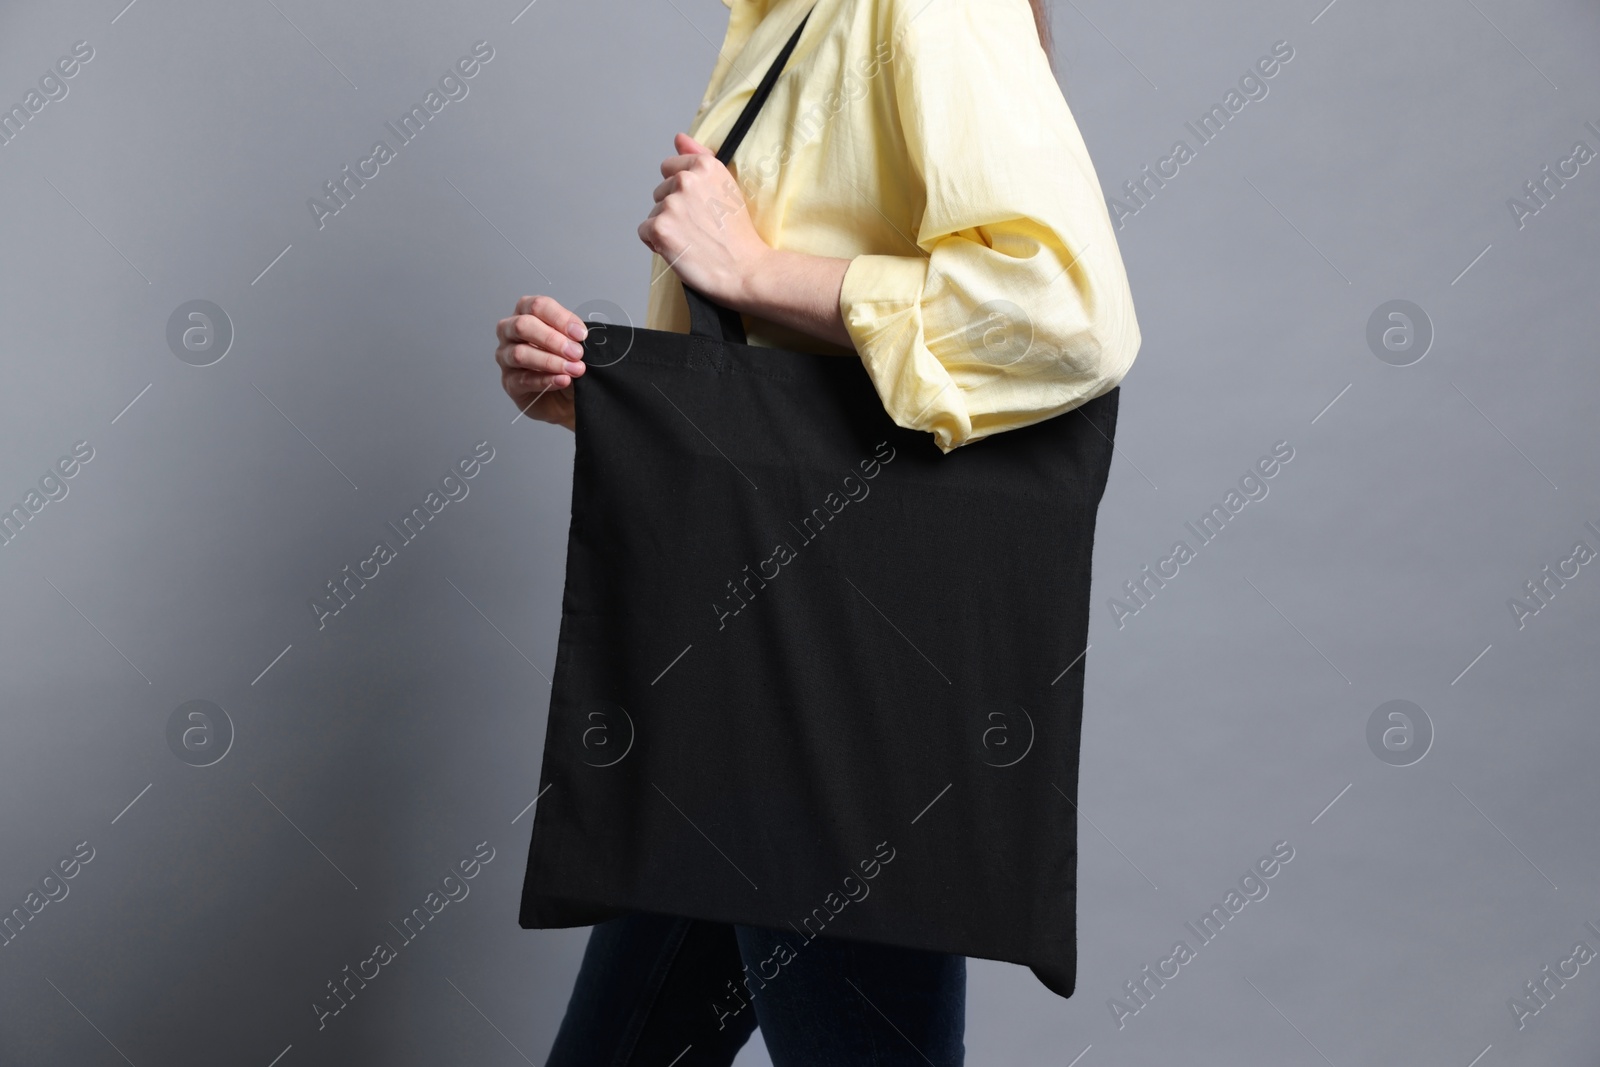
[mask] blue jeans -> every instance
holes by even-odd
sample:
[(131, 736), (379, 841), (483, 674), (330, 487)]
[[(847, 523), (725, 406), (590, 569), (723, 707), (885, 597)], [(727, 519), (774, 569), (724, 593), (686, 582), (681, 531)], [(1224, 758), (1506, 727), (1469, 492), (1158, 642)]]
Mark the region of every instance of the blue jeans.
[(964, 1061), (965, 957), (819, 936), (809, 939), (794, 932), (632, 912), (593, 927), (570, 1001), (545, 1067), (728, 1067), (759, 1023), (773, 1067), (959, 1067)]

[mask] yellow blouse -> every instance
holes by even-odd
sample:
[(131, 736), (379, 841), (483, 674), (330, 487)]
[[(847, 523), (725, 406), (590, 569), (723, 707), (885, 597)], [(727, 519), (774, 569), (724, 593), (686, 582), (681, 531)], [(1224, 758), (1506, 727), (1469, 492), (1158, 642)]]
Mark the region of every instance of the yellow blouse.
[[(1117, 242), (1087, 149), (1046, 59), (1026, 0), (818, 0), (795, 51), (730, 168), (743, 189), (755, 227), (772, 247), (850, 260), (839, 301), (844, 323), (889, 415), (902, 427), (930, 432), (943, 451), (1062, 413), (1113, 389), (1128, 371), (1141, 339)], [(766, 70), (814, 0), (723, 0), (731, 8), (726, 38), (690, 133), (709, 148), (719, 145)], [(647, 328), (688, 332), (682, 284), (659, 256), (653, 256)], [(752, 316), (744, 316), (750, 344), (847, 355), (849, 351)]]

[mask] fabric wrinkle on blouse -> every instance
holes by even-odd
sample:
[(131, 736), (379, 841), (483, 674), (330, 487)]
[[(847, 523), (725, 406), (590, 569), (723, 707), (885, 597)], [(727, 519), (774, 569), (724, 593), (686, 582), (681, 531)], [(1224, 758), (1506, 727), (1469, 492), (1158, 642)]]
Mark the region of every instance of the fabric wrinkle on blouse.
[[(813, 10), (800, 41), (731, 166), (759, 235), (772, 247), (849, 260), (839, 304), (855, 352), (755, 316), (744, 315), (749, 344), (860, 357), (888, 414), (900, 426), (932, 433), (943, 452), (1060, 414), (1115, 388), (1130, 369), (1141, 339), (1124, 267), (1092, 161), (1041, 47), (1028, 0), (817, 0), (741, 0), (723, 0), (730, 10), (726, 37), (689, 133), (713, 150), (720, 144), (766, 69), (808, 10)], [(682, 285), (660, 256), (652, 255), (647, 328), (689, 332)]]

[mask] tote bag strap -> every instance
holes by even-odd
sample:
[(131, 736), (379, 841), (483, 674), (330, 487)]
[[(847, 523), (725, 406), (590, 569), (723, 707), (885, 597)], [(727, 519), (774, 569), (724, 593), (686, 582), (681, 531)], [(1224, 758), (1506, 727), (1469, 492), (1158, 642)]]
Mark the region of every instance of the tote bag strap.
[[(713, 301), (687, 285), (683, 285), (690, 314), (691, 335), (717, 341), (743, 344), (747, 340), (740, 314)], [(810, 16), (809, 10), (769, 69), (725, 138), (716, 158), (727, 166), (769, 95), (795, 47)]]

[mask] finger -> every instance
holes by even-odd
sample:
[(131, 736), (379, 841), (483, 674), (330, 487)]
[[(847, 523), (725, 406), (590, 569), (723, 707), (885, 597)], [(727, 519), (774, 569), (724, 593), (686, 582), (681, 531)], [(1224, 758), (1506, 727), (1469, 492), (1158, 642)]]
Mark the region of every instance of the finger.
[(681, 188), (681, 182), (676, 174), (660, 183), (653, 191), (653, 199), (658, 203)]
[(581, 360), (583, 352), (582, 346), (569, 336), (564, 336), (557, 327), (544, 320), (533, 315), (521, 315), (502, 321), (498, 336), (503, 343), (522, 343), (534, 345), (573, 360)]
[(673, 260), (677, 253), (675, 244), (660, 229), (659, 220), (654, 212), (638, 228), (638, 234), (642, 242), (656, 254), (669, 261)]
[(523, 296), (516, 303), (514, 314), (535, 314), (535, 308), (544, 306), (546, 302), (555, 303), (554, 299), (546, 295), (539, 294), (537, 295)]
[(580, 341), (584, 340), (587, 334), (587, 326), (583, 319), (575, 313), (567, 309), (553, 298), (546, 295), (536, 295), (522, 297), (517, 303), (516, 314), (531, 314), (543, 320), (575, 340)]
[(510, 343), (500, 346), (496, 351), (496, 361), (504, 371), (534, 371), (553, 374), (565, 372), (567, 361), (559, 356), (524, 344)]
[(715, 155), (712, 151), (685, 132), (680, 132), (675, 136), (674, 143), (675, 147), (680, 154), (691, 155), (697, 154), (706, 155)]
[(503, 385), (508, 392), (517, 392), (537, 395), (546, 392), (565, 388), (571, 384), (571, 376), (564, 374), (546, 374), (524, 371), (504, 371), (503, 376)]
[(542, 399), (553, 394), (558, 397), (570, 388), (570, 383), (561, 376), (536, 384), (526, 384), (513, 380), (503, 380), (502, 385), (503, 390), (524, 414), (531, 414), (530, 410)]
[(685, 171), (708, 166), (706, 161), (707, 157), (702, 154), (685, 154), (667, 157), (661, 165), (661, 172), (664, 178), (670, 178)]
[(586, 364), (579, 360), (570, 360), (542, 349), (524, 344), (506, 344), (496, 350), (496, 362), (505, 370), (521, 370), (552, 374), (581, 375)]

